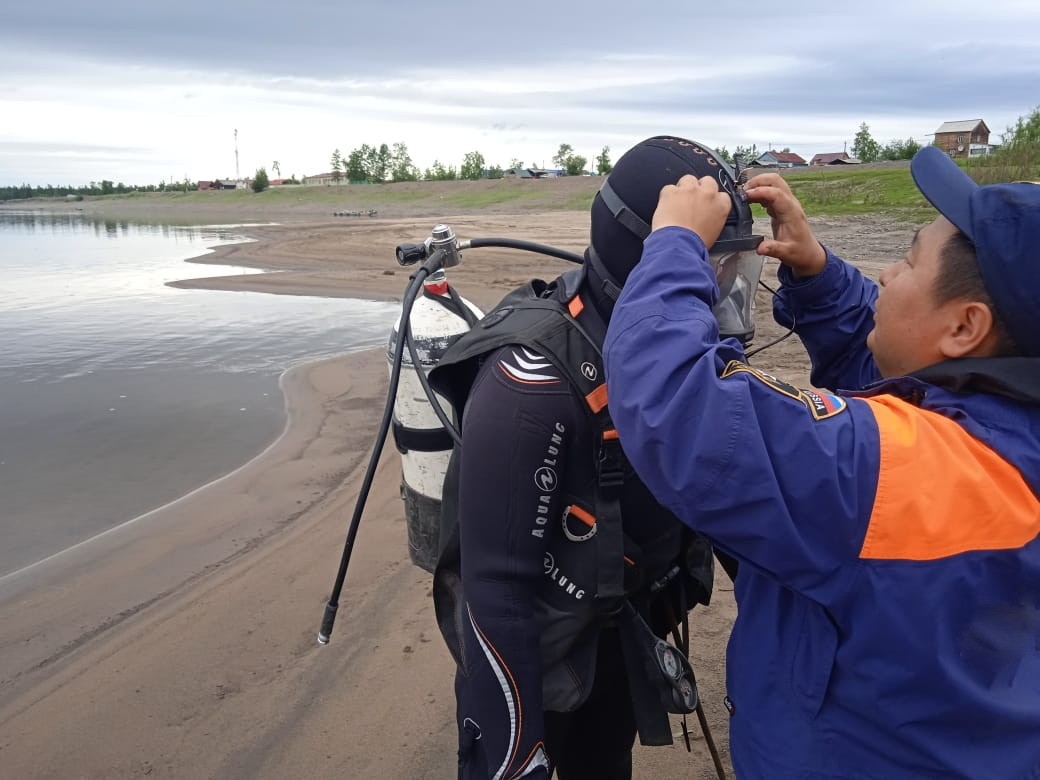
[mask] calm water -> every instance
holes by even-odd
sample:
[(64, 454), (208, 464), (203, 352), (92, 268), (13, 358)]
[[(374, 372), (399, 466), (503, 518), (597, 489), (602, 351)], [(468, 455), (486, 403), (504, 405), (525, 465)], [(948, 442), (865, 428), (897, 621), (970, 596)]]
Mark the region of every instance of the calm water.
[(221, 244), (243, 240), (247, 227), (169, 227), (93, 221), (80, 216), (0, 212), (0, 577), (171, 500), (245, 462), (272, 441), (284, 426), (283, 400), (276, 382), (283, 370), (299, 362), (384, 344), (398, 308), (390, 303), (215, 291), (183, 290), (164, 286), (167, 281), (254, 271), (182, 262)]

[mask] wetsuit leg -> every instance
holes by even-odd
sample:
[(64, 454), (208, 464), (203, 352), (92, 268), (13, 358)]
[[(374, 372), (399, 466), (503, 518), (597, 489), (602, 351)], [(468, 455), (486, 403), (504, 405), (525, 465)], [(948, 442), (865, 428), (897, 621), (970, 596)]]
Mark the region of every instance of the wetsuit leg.
[(620, 643), (616, 630), (608, 628), (601, 636), (598, 652), (595, 682), (589, 697), (579, 709), (570, 713), (545, 712), (546, 740), (549, 755), (554, 761), (558, 780), (630, 780), (632, 776), (632, 748), (637, 732)]

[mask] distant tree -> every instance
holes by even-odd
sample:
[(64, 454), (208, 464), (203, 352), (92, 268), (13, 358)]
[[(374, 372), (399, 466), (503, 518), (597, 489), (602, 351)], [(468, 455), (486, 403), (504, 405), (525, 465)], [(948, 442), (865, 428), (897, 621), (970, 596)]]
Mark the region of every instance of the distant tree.
[(871, 136), (869, 128), (866, 122), (863, 122), (855, 136), (851, 149), (852, 155), (863, 162), (873, 162), (877, 160), (881, 152), (881, 148), (877, 141)]
[(392, 154), (392, 161), (391, 180), (395, 182), (408, 181), (415, 181), (419, 175), (417, 170), (412, 161), (406, 144), (402, 142), (398, 142), (393, 145)]
[(721, 159), (722, 159), (729, 164), (732, 165), (734, 164), (733, 156), (728, 150), (726, 146), (720, 146), (715, 150)]
[(1003, 144), (991, 154), (968, 158), (968, 173), (980, 184), (989, 184), (1012, 181), (1032, 181), (1040, 179), (1040, 106), (1029, 114), (1019, 118), (1014, 126), (1009, 126), (1001, 136)]
[(1036, 152), (1040, 152), (1040, 107), (1036, 107), (1029, 115), (1019, 117), (1014, 126), (1009, 126), (1001, 136), (1004, 150), (1030, 149)]
[(349, 181), (353, 181), (358, 182), (367, 180), (367, 175), (365, 167), (365, 162), (363, 153), (361, 149), (355, 149), (350, 152), (346, 165), (346, 175)]
[(368, 181), (380, 181), (377, 177), (380, 165), (379, 152), (378, 148), (363, 143), (359, 148), (362, 156), (365, 173), (364, 179)]
[(436, 159), (431, 167), (425, 170), (424, 179), (434, 181), (455, 180), (457, 177), (457, 172), (454, 166), (450, 166), (446, 167)]
[(252, 184), (253, 191), (257, 193), (261, 192), (269, 187), (269, 181), (268, 174), (263, 166), (256, 171)]
[(911, 159), (921, 147), (921, 144), (911, 137), (904, 140), (895, 139), (886, 144), (879, 152), (878, 159), (883, 160), (900, 160)]
[(276, 159), (272, 164), (272, 169), (276, 176), (281, 177), (280, 164)]
[(342, 157), (338, 148), (334, 150), (330, 163), (333, 180), (338, 183), (340, 181), (342, 174)]
[(481, 178), (485, 164), (485, 160), (482, 154), (476, 150), (465, 154), (464, 159), (459, 174), (459, 178), (469, 180), (475, 180)]
[(738, 145), (733, 152), (734, 163), (738, 156), (741, 160), (741, 166), (743, 167), (751, 164), (759, 155), (756, 143), (748, 147)]
[(596, 169), (598, 174), (603, 175), (610, 173), (613, 167), (610, 158), (609, 153), (610, 151), (609, 146), (604, 146), (599, 155), (595, 158), (596, 162)]
[(381, 183), (387, 181), (391, 174), (393, 158), (390, 148), (387, 144), (383, 143), (378, 148), (375, 158), (374, 170), (372, 172), (372, 177), (374, 181)]
[(516, 158), (512, 158), (509, 165), (509, 168), (515, 170), (524, 167), (524, 163)]
[(574, 153), (573, 147), (569, 144), (564, 143), (561, 144), (557, 153), (553, 156), (552, 160), (555, 165), (560, 168), (567, 168), (567, 161)]
[(486, 170), (486, 174), (487, 178), (492, 179), (502, 179), (504, 175), (504, 171), (499, 165), (494, 165)]
[(571, 154), (567, 159), (564, 166), (568, 176), (581, 176), (585, 171), (585, 167), (587, 163), (587, 158), (579, 155), (575, 155)]

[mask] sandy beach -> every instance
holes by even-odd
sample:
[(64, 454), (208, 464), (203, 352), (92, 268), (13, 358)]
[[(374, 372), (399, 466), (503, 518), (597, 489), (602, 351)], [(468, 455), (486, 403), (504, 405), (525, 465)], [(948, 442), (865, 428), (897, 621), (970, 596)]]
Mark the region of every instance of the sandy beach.
[[(429, 575), (408, 562), (396, 451), (385, 452), (372, 490), (330, 646), (320, 648), (314, 640), (384, 401), (388, 369), (381, 349), (296, 367), (281, 378), (288, 419), (282, 436), (251, 462), (182, 498), (0, 582), (0, 777), (123, 778), (450, 778), (455, 772), (453, 665), (434, 624)], [(129, 201), (80, 203), (84, 212), (128, 218), (219, 222), (276, 221), (279, 225), (243, 229), (255, 242), (224, 247), (194, 262), (249, 266), (270, 274), (197, 279), (190, 264), (176, 286), (389, 300), (399, 299), (408, 279), (392, 258), (396, 243), (422, 240), (436, 222), (448, 222), (460, 237), (503, 236), (536, 240), (578, 252), (585, 246), (587, 215), (582, 210), (508, 214), (490, 210), (335, 219), (315, 209), (256, 214), (243, 209), (215, 208), (201, 216)], [(693, 665), (717, 744), (727, 749), (727, 722), (723, 705), (725, 645), (735, 612), (731, 588), (722, 574), (711, 606), (692, 613)], [(472, 250), (449, 277), (460, 293), (486, 309), (527, 277), (551, 278), (566, 267), (563, 262), (504, 250)], [(819, 238), (873, 275), (907, 247), (914, 226), (882, 217), (817, 220)], [(636, 749), (636, 776), (713, 778), (715, 774), (694, 719), (692, 755), (682, 747)], [(755, 365), (793, 382), (808, 384), (808, 361), (795, 337), (754, 359)], [(778, 335), (766, 292), (758, 298), (759, 345)], [(768, 282), (775, 276), (775, 262), (763, 274)]]

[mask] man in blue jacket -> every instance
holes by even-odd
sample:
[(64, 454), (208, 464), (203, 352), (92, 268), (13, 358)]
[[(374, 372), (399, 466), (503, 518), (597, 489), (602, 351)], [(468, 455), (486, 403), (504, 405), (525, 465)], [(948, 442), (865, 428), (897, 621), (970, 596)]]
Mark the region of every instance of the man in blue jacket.
[(747, 198), (768, 208), (775, 235), (758, 250), (783, 262), (774, 314), (779, 323), (794, 326), (812, 358), (812, 384), (841, 392), (797, 389), (746, 364), (738, 344), (720, 340), (711, 309), (717, 290), (707, 255), (730, 205), (712, 180), (689, 177), (663, 190), (641, 261), (628, 278), (610, 324), (604, 349), (610, 404), (625, 452), (647, 486), (677, 517), (741, 560), (735, 591), (739, 612), (727, 653), (732, 762), (741, 778), (1040, 778), (1040, 316), (1040, 185), (1019, 183), (978, 187), (936, 148), (925, 148), (912, 161), (913, 180), (942, 216), (918, 231), (904, 259), (883, 271), (879, 287), (816, 242), (797, 199), (779, 176), (763, 175), (748, 183)]

